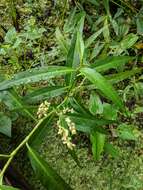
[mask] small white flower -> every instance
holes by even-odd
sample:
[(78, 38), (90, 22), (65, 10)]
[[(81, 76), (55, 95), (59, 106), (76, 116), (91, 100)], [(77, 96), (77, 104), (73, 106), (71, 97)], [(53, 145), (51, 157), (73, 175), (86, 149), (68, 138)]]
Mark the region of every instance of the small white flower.
[(48, 108), (49, 110), (50, 103), (46, 101), (44, 101), (44, 102), (40, 104), (38, 109), (37, 114), (38, 118), (42, 118), (43, 116), (47, 116)]

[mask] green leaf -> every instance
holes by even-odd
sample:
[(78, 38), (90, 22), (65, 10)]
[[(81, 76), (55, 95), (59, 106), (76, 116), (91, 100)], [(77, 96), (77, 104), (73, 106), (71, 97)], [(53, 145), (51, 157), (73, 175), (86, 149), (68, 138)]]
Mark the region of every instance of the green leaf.
[(92, 133), (90, 136), (90, 140), (92, 144), (92, 152), (95, 160), (99, 160), (102, 152), (103, 152), (104, 148), (105, 141), (106, 137), (105, 135), (98, 132), (94, 132), (96, 133)]
[(25, 114), (31, 118), (36, 121), (36, 119), (32, 113), (26, 108), (26, 103), (22, 101), (22, 98), (21, 100), (20, 95), (19, 97), (17, 93), (14, 89), (10, 89), (9, 91), (9, 95), (11, 99), (16, 103), (14, 104), (18, 106), (16, 108), (20, 109), (22, 112), (27, 113)]
[(108, 15), (110, 13), (109, 6), (109, 0), (103, 0), (103, 4)]
[(136, 128), (131, 125), (123, 124), (122, 124), (118, 126), (117, 131), (118, 135), (121, 139), (128, 140), (137, 140), (138, 135), (139, 137), (139, 133)]
[(143, 35), (143, 15), (139, 15), (141, 16), (138, 16), (137, 21), (136, 19), (137, 29), (137, 33), (141, 35)]
[(119, 42), (120, 43), (116, 46), (115, 47), (114, 53), (118, 54), (119, 55), (124, 51), (132, 47), (137, 41), (139, 37), (135, 34), (131, 33), (127, 35)]
[(53, 117), (52, 113), (50, 116), (48, 116), (41, 120), (41, 122), (39, 124), (38, 128), (34, 133), (28, 142), (30, 145), (31, 146), (37, 149), (38, 149), (40, 145), (41, 145), (45, 138), (48, 134), (51, 129), (52, 128), (48, 125), (51, 125), (51, 122), (53, 118)]
[(138, 39), (138, 36), (135, 34), (131, 33), (126, 36), (124, 38), (120, 43), (120, 45), (123, 50), (128, 49), (134, 45)]
[(101, 133), (105, 133), (106, 135), (106, 131), (103, 127), (103, 126), (108, 125), (112, 123), (113, 123), (113, 121), (107, 120), (105, 120), (101, 118), (99, 119), (91, 116), (90, 118), (88, 115), (72, 114), (68, 114), (68, 115), (73, 122), (75, 123), (76, 127), (77, 130), (83, 132), (88, 133), (92, 133), (94, 131), (99, 131)]
[(68, 19), (67, 19), (65, 24), (64, 25), (64, 30), (66, 33), (70, 32), (74, 29), (76, 22), (75, 16), (76, 14), (76, 8), (75, 6), (69, 15)]
[(82, 74), (96, 86), (103, 94), (117, 106), (121, 109), (122, 109), (123, 111), (124, 107), (123, 103), (118, 94), (112, 86), (101, 74), (97, 72), (93, 69), (89, 68), (83, 68), (79, 71), (81, 71), (81, 75)]
[(34, 90), (34, 91), (28, 94), (24, 97), (25, 102), (32, 103), (36, 103), (42, 100), (47, 100), (47, 99), (56, 97), (61, 95), (66, 92), (67, 92), (68, 88), (69, 87), (55, 86), (53, 87), (46, 87)]
[(11, 28), (10, 28), (6, 34), (5, 38), (4, 38), (6, 43), (11, 44), (12, 44), (16, 41), (17, 37), (17, 33), (15, 28), (13, 27)]
[[(78, 21), (76, 30), (73, 36), (69, 50), (67, 57), (66, 66), (70, 67), (74, 69), (79, 67), (80, 63), (81, 65), (83, 61), (84, 49), (84, 44), (82, 35), (83, 31), (85, 15), (84, 11), (83, 13), (81, 13), (79, 21)], [(68, 75), (66, 79), (66, 84), (68, 85), (72, 85), (75, 79), (75, 73), (72, 73)]]
[(20, 72), (14, 75), (14, 77), (10, 80), (5, 80), (5, 81), (0, 83), (0, 90), (5, 90), (14, 86), (17, 86), (31, 83), (38, 82), (40, 81), (49, 79), (55, 77), (63, 75), (65, 75), (74, 71), (73, 69), (61, 66), (47, 66), (49, 67), (44, 67), (31, 69), (26, 71)]
[(102, 28), (89, 37), (85, 42), (85, 47), (88, 48), (96, 39), (105, 29), (105, 27)]
[(116, 158), (120, 156), (120, 152), (119, 151), (116, 147), (109, 143), (105, 143), (104, 149), (106, 153), (107, 152), (109, 154), (114, 158)]
[(9, 137), (11, 137), (11, 124), (12, 126), (11, 120), (8, 116), (4, 115), (1, 111), (0, 114), (0, 133), (4, 134)]
[[(77, 68), (79, 66), (80, 62), (79, 53), (78, 54), (77, 39), (77, 33), (78, 32), (74, 33), (73, 38), (71, 42), (71, 43), (67, 57), (66, 66), (72, 68)], [(70, 74), (66, 76), (66, 83), (67, 85), (71, 85), (73, 82), (75, 78), (75, 73), (70, 73)]]
[(0, 190), (21, 190), (17, 188), (15, 188), (10, 186), (0, 185)]
[(103, 112), (103, 106), (100, 98), (94, 91), (92, 94), (91, 92), (89, 103), (89, 109), (90, 111), (93, 115), (100, 114)]
[(65, 189), (71, 190), (71, 187), (67, 184), (66, 183), (51, 167), (46, 161), (41, 158), (37, 152), (28, 145), (27, 145), (29, 156), (31, 163), (32, 166), (35, 172), (35, 173), (41, 182), (45, 187), (48, 190), (67, 190)]
[(55, 34), (56, 32), (56, 38), (59, 45), (64, 54), (67, 55), (69, 47), (69, 44), (68, 44), (66, 39), (64, 37), (59, 28), (57, 26), (56, 30)]
[[(105, 44), (104, 43), (102, 44), (99, 43), (99, 40), (95, 45), (92, 52), (90, 57), (90, 61), (95, 58), (96, 58), (103, 48)], [(92, 65), (91, 64), (91, 66), (92, 66)]]
[(103, 110), (103, 117), (108, 120), (117, 120), (117, 114), (118, 110), (112, 105), (107, 103), (104, 103), (103, 106), (104, 110), (103, 108), (104, 112)]
[(135, 76), (134, 75), (142, 72), (142, 68), (134, 68), (131, 70), (129, 70), (115, 74), (112, 74), (105, 76), (108, 81), (113, 84), (117, 83), (131, 77), (131, 76)]
[(105, 30), (103, 31), (103, 35), (106, 43), (109, 43), (110, 41), (110, 34), (108, 21), (108, 17), (105, 17), (104, 24)]
[(114, 69), (113, 68), (117, 70), (120, 68), (121, 68), (127, 63), (132, 60), (133, 60), (133, 57), (127, 56), (114, 56), (112, 57), (108, 57), (97, 60), (96, 61), (95, 63), (91, 65), (91, 66), (95, 68), (97, 72), (104, 72), (110, 69)]
[(74, 110), (75, 111), (81, 114), (86, 115), (90, 117), (91, 115), (89, 111), (87, 111), (89, 110), (85, 108), (83, 104), (80, 103), (82, 102), (80, 102), (73, 97), (70, 97), (69, 100), (70, 104)]

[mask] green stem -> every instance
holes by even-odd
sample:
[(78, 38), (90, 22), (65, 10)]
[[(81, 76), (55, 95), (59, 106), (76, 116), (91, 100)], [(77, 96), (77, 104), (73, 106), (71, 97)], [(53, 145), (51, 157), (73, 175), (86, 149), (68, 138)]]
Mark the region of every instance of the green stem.
[[(2, 185), (3, 177), (5, 172), (9, 166), (11, 162), (14, 158), (17, 153), (29, 140), (35, 132), (43, 122), (53, 114), (56, 113), (56, 110), (52, 110), (49, 114), (38, 122), (38, 123), (28, 135), (29, 136), (26, 136), (24, 140), (16, 147), (9, 156), (9, 158), (3, 168), (0, 173), (0, 181)], [(69, 96), (69, 92), (68, 94), (62, 102), (57, 107), (57, 109), (61, 107), (67, 100)]]
[(26, 136), (24, 140), (18, 145), (16, 149), (13, 150), (9, 157), (9, 158), (3, 168), (0, 173), (0, 178), (2, 182), (3, 177), (5, 172), (9, 166), (11, 162), (14, 158), (18, 151), (27, 143), (34, 133), (39, 127), (48, 117), (54, 113), (52, 110), (47, 116), (39, 121), (39, 122), (29, 134), (30, 135)]
[(10, 156), (11, 155), (0, 154), (0, 158), (9, 158)]

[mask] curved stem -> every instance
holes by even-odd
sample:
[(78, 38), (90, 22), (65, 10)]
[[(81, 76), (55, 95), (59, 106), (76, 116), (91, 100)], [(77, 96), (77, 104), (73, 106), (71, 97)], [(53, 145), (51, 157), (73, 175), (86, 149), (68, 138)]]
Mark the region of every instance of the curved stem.
[(54, 113), (54, 111), (51, 111), (45, 118), (41, 119), (38, 123), (29, 134), (29, 135), (25, 137), (25, 139), (16, 147), (17, 148), (13, 150), (9, 157), (9, 158), (1, 171), (0, 174), (1, 184), (2, 182), (2, 180), (5, 172), (9, 166), (11, 162), (17, 153), (28, 141), (34, 133), (39, 127), (48, 117)]

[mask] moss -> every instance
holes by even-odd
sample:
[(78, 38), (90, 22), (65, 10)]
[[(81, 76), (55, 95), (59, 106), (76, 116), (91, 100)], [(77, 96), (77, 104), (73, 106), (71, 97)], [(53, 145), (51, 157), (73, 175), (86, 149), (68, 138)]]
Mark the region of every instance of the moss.
[[(134, 189), (139, 190), (143, 188), (143, 172), (142, 174), (143, 166), (143, 155), (138, 156), (138, 150), (141, 149), (142, 139), (136, 145), (134, 149), (130, 146), (123, 146), (122, 149), (121, 155), (118, 159), (113, 159), (109, 157), (108, 158), (104, 156), (101, 160), (97, 162), (93, 160), (92, 156), (88, 154), (88, 148), (77, 148), (76, 150), (80, 163), (81, 161), (82, 168), (79, 168), (68, 153), (65, 146), (61, 142), (59, 138), (56, 134), (54, 128), (50, 134), (42, 145), (40, 151), (49, 164), (72, 186), (74, 190), (93, 190), (95, 189), (100, 190), (104, 189), (105, 190), (114, 189), (118, 190), (119, 189)], [(125, 143), (121, 141), (122, 145)]]

